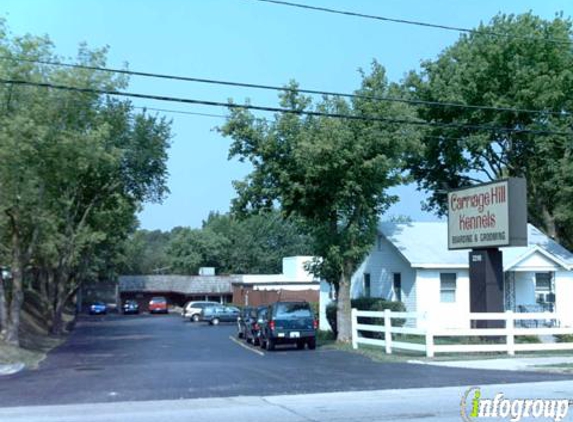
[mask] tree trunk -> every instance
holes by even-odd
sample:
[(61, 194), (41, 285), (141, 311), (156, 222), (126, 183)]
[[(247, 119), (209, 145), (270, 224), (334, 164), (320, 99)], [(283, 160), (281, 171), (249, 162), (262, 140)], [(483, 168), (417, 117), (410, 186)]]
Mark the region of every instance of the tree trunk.
[(2, 269), (0, 267), (0, 340), (4, 339), (6, 335), (7, 326), (8, 322), (8, 315), (7, 302), (5, 290), (4, 285), (5, 281), (2, 277), (2, 272), (1, 274)]
[(351, 282), (350, 284), (351, 274), (345, 267), (340, 277), (338, 292), (337, 315), (337, 324), (338, 334), (337, 339), (339, 342), (348, 343), (352, 341), (351, 318), (351, 303), (350, 292)]
[(52, 321), (50, 331), (51, 334), (59, 336), (64, 333), (64, 328), (63, 311), (66, 304), (58, 303), (55, 308), (52, 317)]
[(12, 290), (8, 316), (8, 323), (6, 329), (5, 340), (8, 344), (19, 347), (19, 338), (20, 314), (23, 302), (23, 264), (22, 253), (19, 234), (15, 229), (12, 234), (12, 245), (13, 251), (11, 271), (12, 273)]

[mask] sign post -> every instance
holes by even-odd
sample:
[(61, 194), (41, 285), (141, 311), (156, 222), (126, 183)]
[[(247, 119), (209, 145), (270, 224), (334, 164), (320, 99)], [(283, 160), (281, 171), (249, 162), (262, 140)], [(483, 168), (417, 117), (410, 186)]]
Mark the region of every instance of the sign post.
[[(471, 249), (469, 255), (470, 297), (470, 312), (504, 312), (504, 281), (502, 253), (498, 247), (527, 246), (527, 220), (526, 183), (524, 178), (511, 178), (448, 192), (448, 250)], [(504, 322), (488, 321), (478, 321), (477, 327), (497, 328)]]

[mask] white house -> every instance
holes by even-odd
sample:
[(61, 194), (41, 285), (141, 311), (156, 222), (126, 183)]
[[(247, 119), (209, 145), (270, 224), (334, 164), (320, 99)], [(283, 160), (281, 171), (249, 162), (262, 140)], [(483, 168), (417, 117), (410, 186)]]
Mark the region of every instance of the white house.
[[(447, 222), (424, 222), (420, 223), (382, 223), (379, 227), (376, 245), (352, 277), (351, 290), (352, 297), (370, 296), (402, 301), (409, 312), (429, 312), (443, 328), (469, 327), (470, 298), (469, 279), (469, 255), (467, 250), (450, 251), (447, 247)], [(573, 326), (573, 254), (532, 226), (528, 224), (528, 247), (503, 248), (504, 288), (505, 309), (517, 312), (553, 311), (561, 321), (562, 326)], [(326, 326), (324, 309), (331, 299), (330, 286), (324, 282), (321, 286), (321, 327)]]

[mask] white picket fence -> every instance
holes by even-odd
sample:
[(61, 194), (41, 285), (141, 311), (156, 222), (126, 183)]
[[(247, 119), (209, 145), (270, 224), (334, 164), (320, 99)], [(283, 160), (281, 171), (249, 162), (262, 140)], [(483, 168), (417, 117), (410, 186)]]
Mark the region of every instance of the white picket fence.
[[(515, 343), (515, 336), (536, 336), (573, 334), (573, 327), (560, 328), (556, 315), (552, 313), (515, 313), (511, 311), (499, 313), (470, 313), (468, 317), (470, 321), (505, 321), (505, 328), (444, 328), (432, 319), (432, 315), (427, 313), (401, 312), (393, 312), (387, 309), (383, 312), (363, 311), (352, 309), (352, 340), (353, 348), (358, 348), (359, 344), (364, 344), (384, 347), (387, 354), (391, 354), (393, 349), (399, 349), (422, 352), (428, 357), (432, 357), (437, 353), (504, 352), (511, 355), (521, 351), (540, 351), (573, 350), (573, 343)], [(505, 343), (457, 344), (435, 344), (435, 337), (445, 338), (474, 337), (482, 338), (487, 337), (505, 338)], [(397, 341), (392, 335), (403, 334), (420, 336), (425, 340), (420, 342)], [(378, 318), (384, 320), (384, 325), (358, 323), (358, 317)], [(532, 321), (537, 321), (541, 327), (516, 327), (516, 321), (528, 322), (530, 326)], [(383, 339), (369, 338), (360, 335), (364, 332), (384, 333)], [(415, 324), (406, 324), (402, 326), (391, 325), (394, 319), (400, 319), (410, 321), (415, 320)]]

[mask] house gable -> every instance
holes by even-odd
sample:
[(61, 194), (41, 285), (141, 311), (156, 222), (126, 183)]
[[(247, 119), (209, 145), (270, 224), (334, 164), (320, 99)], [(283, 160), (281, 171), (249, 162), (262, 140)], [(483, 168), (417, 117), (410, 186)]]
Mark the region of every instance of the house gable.
[(515, 260), (504, 265), (504, 271), (509, 271), (524, 272), (528, 271), (533, 272), (556, 271), (562, 269), (569, 270), (568, 264), (562, 261), (562, 260), (543, 249), (538, 246), (527, 251), (526, 253)]

